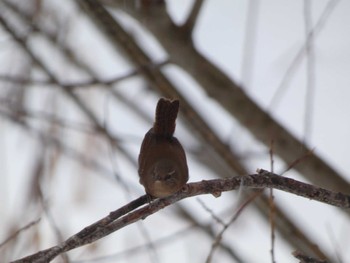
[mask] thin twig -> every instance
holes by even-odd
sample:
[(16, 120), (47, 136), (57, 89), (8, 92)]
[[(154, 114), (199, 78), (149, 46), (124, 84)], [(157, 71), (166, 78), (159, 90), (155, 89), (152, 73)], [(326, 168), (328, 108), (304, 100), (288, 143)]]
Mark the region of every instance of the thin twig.
[(11, 235), (4, 240), (4, 241), (0, 243), (0, 248), (4, 246), (9, 242), (15, 238), (22, 232), (25, 230), (26, 230), (39, 223), (41, 219), (42, 218), (39, 218), (35, 220), (22, 227), (16, 231)]
[[(269, 109), (275, 109), (277, 105), (277, 102), (281, 101), (281, 98), (287, 89), (287, 84), (291, 78), (291, 76), (295, 71), (297, 67), (301, 62), (304, 55), (306, 51), (308, 43), (308, 39), (300, 48), (298, 52), (284, 74), (280, 83), (276, 91), (269, 104)], [(308, 34), (308, 38), (311, 37), (315, 39), (323, 29), (325, 24), (338, 3), (341, 2), (338, 0), (329, 0), (318, 20), (314, 27), (310, 30)]]
[(306, 88), (305, 105), (304, 128), (304, 144), (308, 143), (311, 137), (312, 133), (312, 123), (313, 111), (315, 88), (315, 72), (314, 49), (314, 33), (312, 29), (312, 14), (311, 10), (312, 8), (311, 4), (312, 4), (310, 0), (304, 0), (304, 19), (306, 40), (305, 41), (306, 65)]
[(221, 242), (223, 235), (230, 225), (232, 225), (235, 220), (237, 219), (244, 209), (245, 208), (257, 197), (261, 194), (261, 191), (258, 191), (248, 198), (239, 208), (234, 214), (233, 216), (227, 224), (226, 225), (225, 223), (223, 228), (216, 237), (214, 242), (212, 245), (211, 249), (207, 258), (206, 263), (208, 263), (212, 262), (212, 258), (214, 253), (218, 246)]
[[(200, 222), (197, 218), (185, 209), (183, 208), (181, 204), (177, 203), (177, 207), (180, 207), (180, 209), (174, 211), (177, 211), (179, 215), (180, 216), (196, 226), (205, 234), (211, 239), (209, 240), (214, 240), (216, 236), (216, 233), (214, 233), (212, 226), (208, 224), (204, 224)], [(247, 259), (246, 261), (243, 255), (243, 258), (240, 254), (240, 251), (236, 248), (232, 246), (231, 246), (229, 241), (225, 242), (226, 241), (222, 241), (220, 244), (220, 249), (224, 252), (229, 256), (230, 256), (233, 262), (240, 263), (247, 262)]]
[[(118, 146), (118, 150), (121, 151), (128, 160), (132, 161), (133, 157), (128, 153), (122, 145), (118, 144), (114, 137), (102, 126), (99, 120), (97, 115), (89, 108), (87, 104), (83, 102), (81, 98), (70, 89), (62, 88), (63, 93), (74, 102), (77, 106), (87, 117), (100, 132), (105, 135), (108, 140), (108, 142)], [(41, 59), (35, 55), (27, 44), (26, 40), (14, 31), (14, 30), (4, 18), (0, 16), (0, 25), (13, 37), (16, 42), (26, 53), (33, 62), (36, 65), (43, 70), (50, 80), (58, 86), (60, 86), (60, 82)], [(145, 63), (144, 66), (150, 65), (150, 63)]]
[[(147, 243), (148, 244), (144, 244), (133, 247), (114, 254), (111, 254), (106, 256), (95, 258), (88, 260), (75, 260), (74, 263), (90, 263), (88, 262), (94, 263), (107, 260), (110, 262), (112, 259), (114, 263), (116, 261), (115, 260), (132, 256), (139, 253), (143, 251), (148, 251), (149, 249), (149, 244)], [(185, 236), (190, 234), (192, 230), (193, 230), (199, 227), (198, 226), (194, 224), (191, 225), (186, 227), (169, 235), (160, 238), (153, 241), (154, 245), (158, 246), (156, 247), (161, 247), (173, 242), (176, 239), (183, 239)]]
[(33, 110), (26, 108), (21, 104), (12, 101), (6, 98), (0, 97), (0, 107), (6, 108), (6, 110), (13, 111), (22, 117), (32, 118), (52, 124), (58, 125), (62, 127), (73, 129), (73, 130), (91, 134), (91, 133), (96, 134), (99, 130), (91, 124), (80, 123), (73, 121), (67, 120), (58, 116), (54, 114), (49, 113), (45, 111)]
[[(139, 75), (141, 69), (137, 68), (128, 72), (123, 75), (104, 80), (98, 79), (93, 79), (88, 81), (74, 82), (69, 83), (59, 82), (59, 86), (65, 89), (69, 90), (73, 89), (102, 87), (112, 85), (128, 79), (135, 76)], [(8, 82), (16, 84), (38, 85), (46, 87), (49, 85), (57, 86), (57, 82), (50, 80), (38, 80), (26, 78), (19, 76), (14, 76), (0, 75), (0, 81)], [(168, 60), (158, 63), (152, 63), (143, 67), (160, 68), (169, 63), (169, 61)]]
[[(91, 169), (97, 172), (97, 174), (107, 179), (111, 179), (112, 177), (110, 170), (104, 165), (96, 160), (96, 158), (88, 156), (84, 153), (77, 150), (69, 146), (59, 139), (54, 136), (48, 134), (35, 127), (31, 127), (28, 123), (17, 118), (15, 118), (7, 112), (0, 109), (0, 115), (4, 117), (8, 120), (16, 124), (21, 128), (26, 130), (30, 136), (31, 135), (48, 144), (52, 147), (56, 147), (63, 151), (66, 155), (76, 161), (82, 165)], [(112, 182), (116, 182), (113, 179)]]
[[(271, 240), (271, 247), (270, 251), (271, 255), (271, 262), (274, 263), (276, 262), (275, 257), (275, 206), (274, 199), (273, 188), (270, 188), (270, 194), (269, 198), (270, 204), (270, 224), (271, 228), (270, 232)], [(274, 173), (274, 156), (273, 152), (274, 148), (274, 143), (272, 140), (269, 152), (270, 156), (270, 168), (272, 173)]]
[(257, 33), (258, 18), (260, 2), (259, 0), (248, 0), (247, 3), (247, 8), (244, 37), (243, 52), (242, 50), (243, 55), (241, 69), (241, 77), (244, 88), (247, 89), (249, 88), (252, 80), (252, 74), (254, 70), (255, 48), (257, 43), (256, 39)]
[(223, 226), (225, 226), (226, 225), (222, 219), (215, 214), (213, 210), (206, 206), (206, 205), (201, 199), (197, 199), (197, 200), (200, 204), (205, 210), (206, 211), (208, 212), (215, 221)]

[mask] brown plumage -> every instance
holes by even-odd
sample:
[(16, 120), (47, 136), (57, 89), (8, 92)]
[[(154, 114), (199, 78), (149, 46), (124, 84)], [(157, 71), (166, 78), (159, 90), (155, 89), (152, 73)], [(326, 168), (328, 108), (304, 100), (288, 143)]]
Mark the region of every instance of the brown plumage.
[(156, 110), (155, 122), (153, 126), (146, 134), (142, 143), (138, 160), (139, 164), (139, 168), (138, 172), (140, 177), (140, 182), (145, 188), (147, 194), (156, 197), (166, 197), (180, 190), (185, 185), (188, 180), (188, 170), (185, 152), (177, 138), (173, 136), (177, 114), (179, 109), (179, 100), (170, 100), (161, 98), (158, 102)]

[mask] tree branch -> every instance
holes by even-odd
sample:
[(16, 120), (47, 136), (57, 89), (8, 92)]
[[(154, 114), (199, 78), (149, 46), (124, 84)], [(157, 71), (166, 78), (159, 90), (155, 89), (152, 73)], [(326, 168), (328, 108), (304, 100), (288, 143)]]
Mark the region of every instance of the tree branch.
[(184, 31), (188, 34), (188, 37), (191, 37), (191, 35), (195, 26), (197, 19), (204, 2), (204, 0), (195, 0), (195, 1), (192, 8), (190, 13), (185, 23), (181, 26)]
[[(191, 41), (181, 29), (175, 25), (166, 12), (164, 6), (160, 6), (149, 9), (135, 9), (134, 2), (130, 1), (126, 2), (121, 6), (132, 13), (136, 11), (136, 16), (148, 26), (150, 26), (152, 31), (160, 33), (155, 35), (163, 45), (163, 40), (167, 42), (164, 46), (170, 52), (171, 60), (176, 62), (181, 66), (177, 60), (183, 60), (184, 63), (188, 62), (187, 57), (195, 57), (193, 66), (189, 70), (195, 70), (198, 75), (191, 75), (194, 77), (203, 79), (202, 74), (210, 74), (203, 77), (215, 82), (209, 85), (212, 90), (213, 95), (230, 85), (236, 85), (225, 74), (224, 76), (227, 81), (222, 82), (222, 72), (197, 52)], [(240, 162), (233, 149), (226, 144), (208, 125), (198, 112), (196, 111), (186, 97), (182, 95), (166, 76), (158, 69), (151, 69), (145, 68), (140, 73), (148, 82), (151, 86), (166, 97), (177, 98), (181, 101), (181, 111), (183, 116), (187, 122), (188, 127), (192, 128), (196, 135), (200, 140), (202, 144), (208, 147), (210, 156), (220, 162), (220, 166), (228, 170), (230, 175), (237, 174), (243, 175), (248, 173)], [(151, 63), (151, 58), (143, 51), (135, 40), (101, 4), (95, 0), (78, 1), (78, 2), (115, 47), (123, 50), (126, 58), (135, 65), (140, 68), (146, 63)], [(278, 221), (276, 225), (281, 233), (292, 245), (300, 250), (322, 257), (330, 258), (322, 251), (312, 244), (316, 243), (304, 234), (297, 225), (290, 220), (276, 204), (275, 209)], [(269, 202), (264, 194), (253, 204), (256, 204), (260, 213), (266, 218), (268, 218)], [(235, 95), (232, 93), (223, 96), (225, 100), (236, 99)], [(298, 154), (293, 161), (300, 160), (300, 156), (304, 153), (298, 150)], [(242, 101), (238, 99), (239, 101), (233, 105), (239, 110)], [(124, 3), (116, 0), (112, 2), (116, 5)], [(227, 177), (223, 173), (217, 172), (218, 176)], [(177, 36), (169, 42), (166, 41), (174, 35)], [(242, 114), (246, 114), (250, 117), (250, 113), (243, 110)], [(269, 135), (276, 136), (270, 129)], [(234, 89), (241, 93), (240, 89), (235, 86)], [(199, 72), (204, 69), (209, 72)], [(272, 138), (268, 138), (269, 144)], [(156, 21), (153, 17), (157, 17)], [(256, 103), (252, 106), (256, 107)], [(208, 82), (202, 84), (208, 84)]]
[(298, 251), (294, 251), (292, 254), (294, 257), (300, 260), (300, 263), (328, 263), (328, 261), (326, 260), (321, 260), (310, 257)]
[[(181, 67), (195, 79), (202, 87), (208, 96), (219, 103), (224, 108), (238, 121), (251, 132), (254, 137), (268, 147), (272, 138), (275, 143), (275, 153), (288, 164), (292, 163), (306, 153), (311, 152), (311, 149), (304, 145), (300, 140), (272, 118), (269, 112), (265, 111), (249, 97), (239, 85), (197, 50), (191, 40), (183, 37), (183, 31), (178, 28), (172, 21), (165, 9), (158, 9), (157, 17), (153, 15), (154, 10), (140, 10), (131, 5), (123, 5), (123, 1), (113, 1), (114, 6), (126, 12), (142, 23), (157, 39), (164, 48), (169, 54), (171, 60)], [(309, 155), (307, 161), (298, 164), (294, 168), (310, 181), (332, 189), (344, 192), (350, 192), (350, 184), (334, 169), (328, 163), (315, 153)]]
[(139, 198), (111, 213), (108, 216), (85, 228), (62, 243), (58, 245), (12, 262), (19, 263), (33, 262), (34, 263), (49, 262), (60, 254), (81, 246), (94, 242), (106, 236), (139, 220), (143, 220), (162, 209), (175, 203), (183, 199), (199, 195), (210, 194), (218, 197), (222, 192), (235, 190), (241, 187), (253, 189), (273, 188), (327, 204), (342, 208), (350, 208), (350, 195), (335, 192), (308, 184), (289, 178), (277, 175), (261, 169), (256, 174), (224, 179), (205, 180), (198, 182), (188, 184), (179, 192), (166, 198), (161, 199), (157, 199), (146, 205), (140, 208), (139, 207), (147, 202), (147, 196), (143, 196)]

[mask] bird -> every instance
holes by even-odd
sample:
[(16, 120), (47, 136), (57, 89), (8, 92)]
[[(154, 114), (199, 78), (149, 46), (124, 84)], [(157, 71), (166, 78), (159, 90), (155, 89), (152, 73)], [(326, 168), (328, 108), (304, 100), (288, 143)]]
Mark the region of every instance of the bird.
[(152, 128), (146, 133), (142, 142), (138, 159), (139, 169), (138, 167), (139, 181), (144, 187), (147, 194), (155, 198), (163, 198), (169, 196), (178, 191), (186, 184), (189, 178), (188, 171), (187, 161), (185, 152), (181, 144), (177, 138), (173, 136), (176, 125), (176, 120), (179, 109), (179, 99), (172, 100), (164, 98), (160, 98), (157, 104), (155, 116), (155, 121)]

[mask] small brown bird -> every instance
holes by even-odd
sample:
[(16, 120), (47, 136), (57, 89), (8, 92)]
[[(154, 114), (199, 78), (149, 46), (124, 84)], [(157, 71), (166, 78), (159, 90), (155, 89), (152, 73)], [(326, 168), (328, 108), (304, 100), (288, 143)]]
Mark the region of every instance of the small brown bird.
[(146, 133), (141, 146), (138, 162), (139, 162), (139, 167), (138, 171), (140, 179), (140, 183), (145, 187), (146, 193), (154, 197), (166, 197), (180, 190), (185, 185), (188, 180), (188, 170), (185, 152), (179, 141), (173, 135), (176, 125), (175, 123), (179, 108), (179, 101), (161, 98), (158, 102), (156, 110), (154, 126)]

